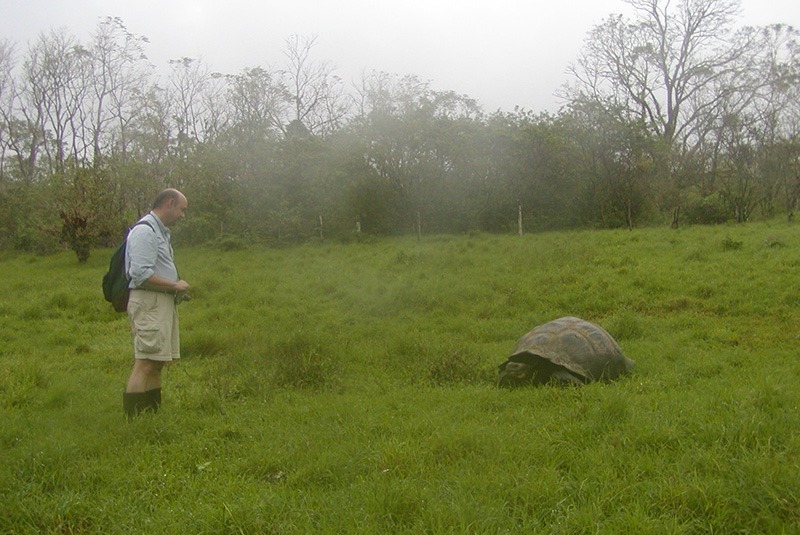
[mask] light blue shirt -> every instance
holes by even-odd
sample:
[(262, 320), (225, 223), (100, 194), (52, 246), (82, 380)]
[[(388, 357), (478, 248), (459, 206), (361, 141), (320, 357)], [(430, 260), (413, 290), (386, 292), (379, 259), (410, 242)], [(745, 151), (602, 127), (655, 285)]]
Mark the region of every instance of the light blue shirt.
[(179, 281), (177, 269), (174, 262), (170, 231), (152, 211), (139, 220), (149, 222), (150, 226), (144, 224), (134, 226), (130, 231), (127, 238), (126, 253), (126, 272), (130, 280), (129, 289), (140, 288), (143, 283), (152, 276), (155, 275), (171, 281)]

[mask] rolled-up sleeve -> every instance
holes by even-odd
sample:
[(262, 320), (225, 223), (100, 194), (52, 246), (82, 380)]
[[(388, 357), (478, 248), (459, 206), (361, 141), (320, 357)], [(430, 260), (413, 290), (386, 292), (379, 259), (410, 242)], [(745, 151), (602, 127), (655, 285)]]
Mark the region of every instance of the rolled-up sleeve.
[(154, 231), (146, 225), (139, 225), (132, 228), (127, 238), (126, 253), (126, 261), (127, 273), (130, 280), (129, 288), (138, 288), (155, 273), (155, 268), (157, 259), (158, 247), (157, 238)]

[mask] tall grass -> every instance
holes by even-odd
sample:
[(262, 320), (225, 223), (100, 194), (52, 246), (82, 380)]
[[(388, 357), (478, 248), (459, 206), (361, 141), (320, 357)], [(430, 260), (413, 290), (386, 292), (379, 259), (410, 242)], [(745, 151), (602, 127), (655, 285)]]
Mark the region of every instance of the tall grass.
[[(178, 264), (194, 288), (194, 301), (181, 306), (183, 360), (165, 373), (163, 411), (129, 423), (122, 417), (121, 392), (131, 364), (127, 321), (102, 300), (99, 285), (110, 251), (97, 251), (86, 265), (78, 265), (70, 252), (43, 258), (5, 253), (0, 262), (0, 449), (0, 533), (794, 533), (800, 531), (800, 397), (798, 356), (800, 243), (795, 226), (775, 222), (735, 226), (560, 233), (514, 236), (399, 238), (366, 243), (319, 243), (284, 249), (177, 248)], [(638, 366), (634, 374), (614, 383), (564, 389), (544, 387), (502, 392), (494, 387), (496, 369), (520, 336), (533, 326), (563, 315), (576, 315), (604, 325)]]

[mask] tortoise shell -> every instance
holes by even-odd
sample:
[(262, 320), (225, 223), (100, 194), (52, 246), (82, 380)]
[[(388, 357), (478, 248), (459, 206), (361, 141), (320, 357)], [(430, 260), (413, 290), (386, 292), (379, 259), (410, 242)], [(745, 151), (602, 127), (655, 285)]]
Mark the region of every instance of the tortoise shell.
[(625, 357), (619, 345), (608, 332), (596, 324), (574, 317), (563, 317), (533, 328), (519, 340), (507, 361), (500, 365), (500, 386), (510, 386), (523, 383), (545, 383), (553, 381), (559, 382), (584, 383), (597, 380), (611, 380), (632, 370), (635, 365), (634, 361)]

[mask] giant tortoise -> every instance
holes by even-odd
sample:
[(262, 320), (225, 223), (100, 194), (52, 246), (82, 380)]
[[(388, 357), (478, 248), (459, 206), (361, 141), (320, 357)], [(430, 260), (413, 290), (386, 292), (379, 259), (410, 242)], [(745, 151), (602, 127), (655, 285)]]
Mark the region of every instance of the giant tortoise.
[(596, 324), (574, 317), (563, 317), (534, 328), (521, 338), (507, 360), (499, 366), (498, 386), (511, 387), (531, 384), (535, 385), (544, 384), (578, 385), (597, 380), (611, 380), (632, 370), (635, 365), (634, 361), (624, 356), (620, 347), (610, 334)]

